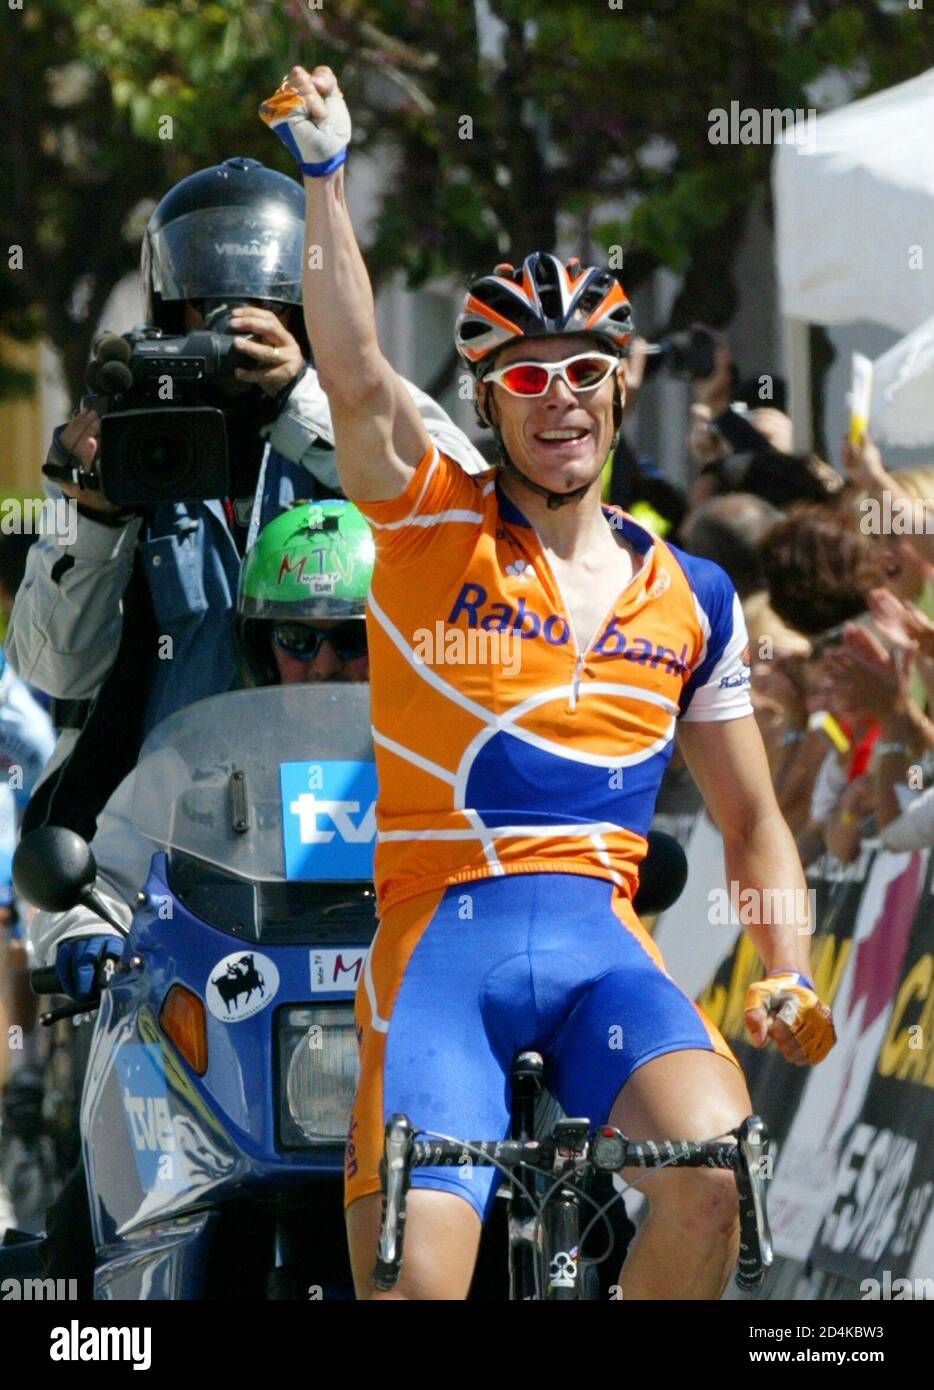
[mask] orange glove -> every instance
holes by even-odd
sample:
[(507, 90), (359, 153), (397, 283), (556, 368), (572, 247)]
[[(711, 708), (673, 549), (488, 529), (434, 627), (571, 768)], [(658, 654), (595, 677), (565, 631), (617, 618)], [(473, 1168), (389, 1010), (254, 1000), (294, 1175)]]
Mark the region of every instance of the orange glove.
[(763, 980), (749, 986), (744, 1003), (744, 1016), (747, 1029), (755, 1046), (762, 1047), (771, 1036), (787, 1060), (798, 1065), (812, 1064), (821, 1061), (835, 1044), (836, 1037), (830, 1008), (822, 1002), (807, 978), (794, 971), (772, 973)]

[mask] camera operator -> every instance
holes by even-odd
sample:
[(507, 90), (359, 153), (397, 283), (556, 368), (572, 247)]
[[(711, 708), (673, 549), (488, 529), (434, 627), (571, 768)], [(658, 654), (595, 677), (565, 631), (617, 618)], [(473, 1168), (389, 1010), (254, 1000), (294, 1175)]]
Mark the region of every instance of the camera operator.
[[(335, 494), (337, 482), (330, 411), (310, 359), (300, 305), (304, 238), (304, 195), (297, 181), (239, 156), (186, 177), (163, 197), (146, 226), (141, 262), (147, 329), (99, 341), (88, 373), (92, 396), (55, 436), (45, 470), (77, 505), (78, 521), (73, 545), (49, 534), (33, 546), (6, 639), (10, 664), (24, 678), (56, 698), (55, 722), (64, 730), (48, 773), (34, 795), (23, 825), (64, 824), (92, 837), (98, 810), (134, 763), (142, 737), (167, 715), (199, 699), (230, 689), (237, 675), (231, 616), (242, 554), (262, 525), (297, 498)], [(407, 382), (431, 436), (470, 473), (487, 465), (439, 405)]]
[[(367, 523), (351, 502), (333, 499), (293, 505), (264, 527), (242, 561), (235, 612), (230, 619), (238, 661), (237, 688), (368, 680), (368, 659), (364, 607), (373, 565), (373, 543)], [(91, 907), (81, 904), (61, 912), (36, 911), (28, 927), (35, 965), (55, 965), (62, 992), (83, 1003), (100, 994), (100, 974), (108, 957), (120, 959), (124, 945), (114, 930)], [(156, 844), (142, 833), (133, 819), (134, 779), (131, 774), (120, 782), (101, 811), (93, 843), (99, 892), (118, 920), (130, 925), (134, 896), (147, 877)], [(83, 1156), (47, 1215), (45, 1240), (39, 1249), (31, 1249), (29, 1274), (76, 1279), (78, 1299), (92, 1299), (95, 1253)], [(323, 572), (343, 576), (333, 592), (316, 593), (301, 580), (320, 563)], [(0, 1276), (16, 1273), (5, 1251), (0, 1258)]]
[[(741, 384), (726, 336), (702, 325), (693, 325), (686, 354), (692, 381), (692, 400), (687, 446), (692, 459), (699, 469), (690, 491), (690, 513), (712, 497), (735, 492), (751, 493), (781, 511), (798, 501), (821, 501), (839, 491), (843, 481), (833, 468), (815, 455), (793, 453), (792, 422), (783, 409), (760, 403), (754, 378)], [(784, 384), (779, 380), (771, 382), (779, 401), (784, 401)]]

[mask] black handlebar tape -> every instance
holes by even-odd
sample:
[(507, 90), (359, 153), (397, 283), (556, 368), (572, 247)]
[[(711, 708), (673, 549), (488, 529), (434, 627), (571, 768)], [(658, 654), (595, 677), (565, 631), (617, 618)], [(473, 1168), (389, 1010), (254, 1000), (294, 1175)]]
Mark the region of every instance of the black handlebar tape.
[(743, 1164), (736, 1168), (736, 1177), (739, 1201), (740, 1242), (736, 1281), (737, 1286), (744, 1291), (755, 1290), (761, 1285), (764, 1275), (758, 1227), (750, 1179)]
[[(412, 1144), (410, 1166), (458, 1166), (463, 1163), (465, 1153), (469, 1154), (470, 1161), (480, 1166), (492, 1166), (498, 1162), (509, 1168), (520, 1164), (549, 1166), (554, 1156), (554, 1143), (547, 1140), (522, 1142), (512, 1140), (463, 1142), (419, 1140)], [(649, 1168), (669, 1166), (737, 1168), (738, 1152), (735, 1143), (700, 1141), (642, 1141), (628, 1143), (622, 1167), (635, 1166)]]
[(412, 1143), (410, 1167), (437, 1166), (459, 1166), (465, 1162), (465, 1156), (474, 1164), (481, 1166), (494, 1166), (498, 1162), (510, 1168), (524, 1163), (533, 1166), (544, 1159), (550, 1162), (554, 1147), (538, 1141), (500, 1140), (468, 1141), (464, 1143), (445, 1141), (419, 1140)]
[(623, 1167), (636, 1166), (649, 1168), (662, 1166), (735, 1168), (739, 1159), (736, 1144), (705, 1141), (667, 1141), (641, 1141), (628, 1143)]

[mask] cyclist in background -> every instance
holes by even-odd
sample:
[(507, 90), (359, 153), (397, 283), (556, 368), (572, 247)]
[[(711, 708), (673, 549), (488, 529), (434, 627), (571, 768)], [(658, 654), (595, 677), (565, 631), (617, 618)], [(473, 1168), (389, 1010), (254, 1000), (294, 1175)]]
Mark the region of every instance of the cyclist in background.
[[(377, 342), (372, 293), (345, 202), (342, 174), (352, 127), (335, 75), (295, 67), (260, 113), (297, 158), (306, 183), (306, 233), (321, 250), (320, 269), (304, 269), (303, 304), (319, 377), (330, 399), (341, 485), (373, 527), (377, 555), (368, 607), (373, 723), (379, 781), (375, 873), (381, 920), (356, 995), (361, 1074), (346, 1153), (346, 1220), (359, 1297), (463, 1298), (469, 1287), (481, 1226), (496, 1190), (496, 1170), (417, 1169), (411, 1180), (402, 1279), (389, 1296), (371, 1290), (381, 1205), (379, 1168), (385, 1119), (402, 1110), (424, 1131), (488, 1137), (509, 1132), (509, 1063), (520, 1046), (544, 1053), (547, 1083), (567, 1112), (617, 1126), (632, 1138), (713, 1138), (735, 1127), (751, 1110), (742, 1071), (722, 1036), (675, 984), (631, 906), (652, 809), (675, 734), (725, 842), (728, 879), (755, 893), (792, 889), (803, 909), (791, 922), (747, 927), (767, 970), (747, 998), (747, 1027), (758, 1046), (772, 1038), (792, 1063), (818, 1062), (835, 1040), (831, 1018), (809, 981), (806, 888), (791, 836), (778, 809), (751, 705), (745, 629), (736, 593), (720, 567), (674, 550), (600, 499), (600, 473), (620, 423), (625, 387), (623, 358), (632, 330), (628, 300), (612, 274), (536, 252), (517, 269), (504, 263), (470, 287), (457, 327), (458, 349), (477, 377), (476, 400), (501, 449), (497, 468), (470, 478), (435, 448)], [(651, 1207), (622, 1272), (624, 1298), (716, 1298), (734, 1266), (738, 1239), (735, 1183), (729, 1171), (663, 1168), (641, 1183)], [(481, 654), (494, 633), (519, 663)]]

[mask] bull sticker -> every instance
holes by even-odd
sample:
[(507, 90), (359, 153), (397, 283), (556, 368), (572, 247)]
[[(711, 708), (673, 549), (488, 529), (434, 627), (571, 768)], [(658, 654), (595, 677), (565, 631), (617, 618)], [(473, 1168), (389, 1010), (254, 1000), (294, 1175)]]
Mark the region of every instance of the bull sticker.
[(250, 1017), (265, 1008), (277, 994), (279, 986), (279, 972), (273, 961), (267, 956), (254, 951), (240, 951), (227, 956), (217, 963), (210, 973), (205, 992), (206, 1002), (212, 1014), (223, 1022), (234, 1023)]

